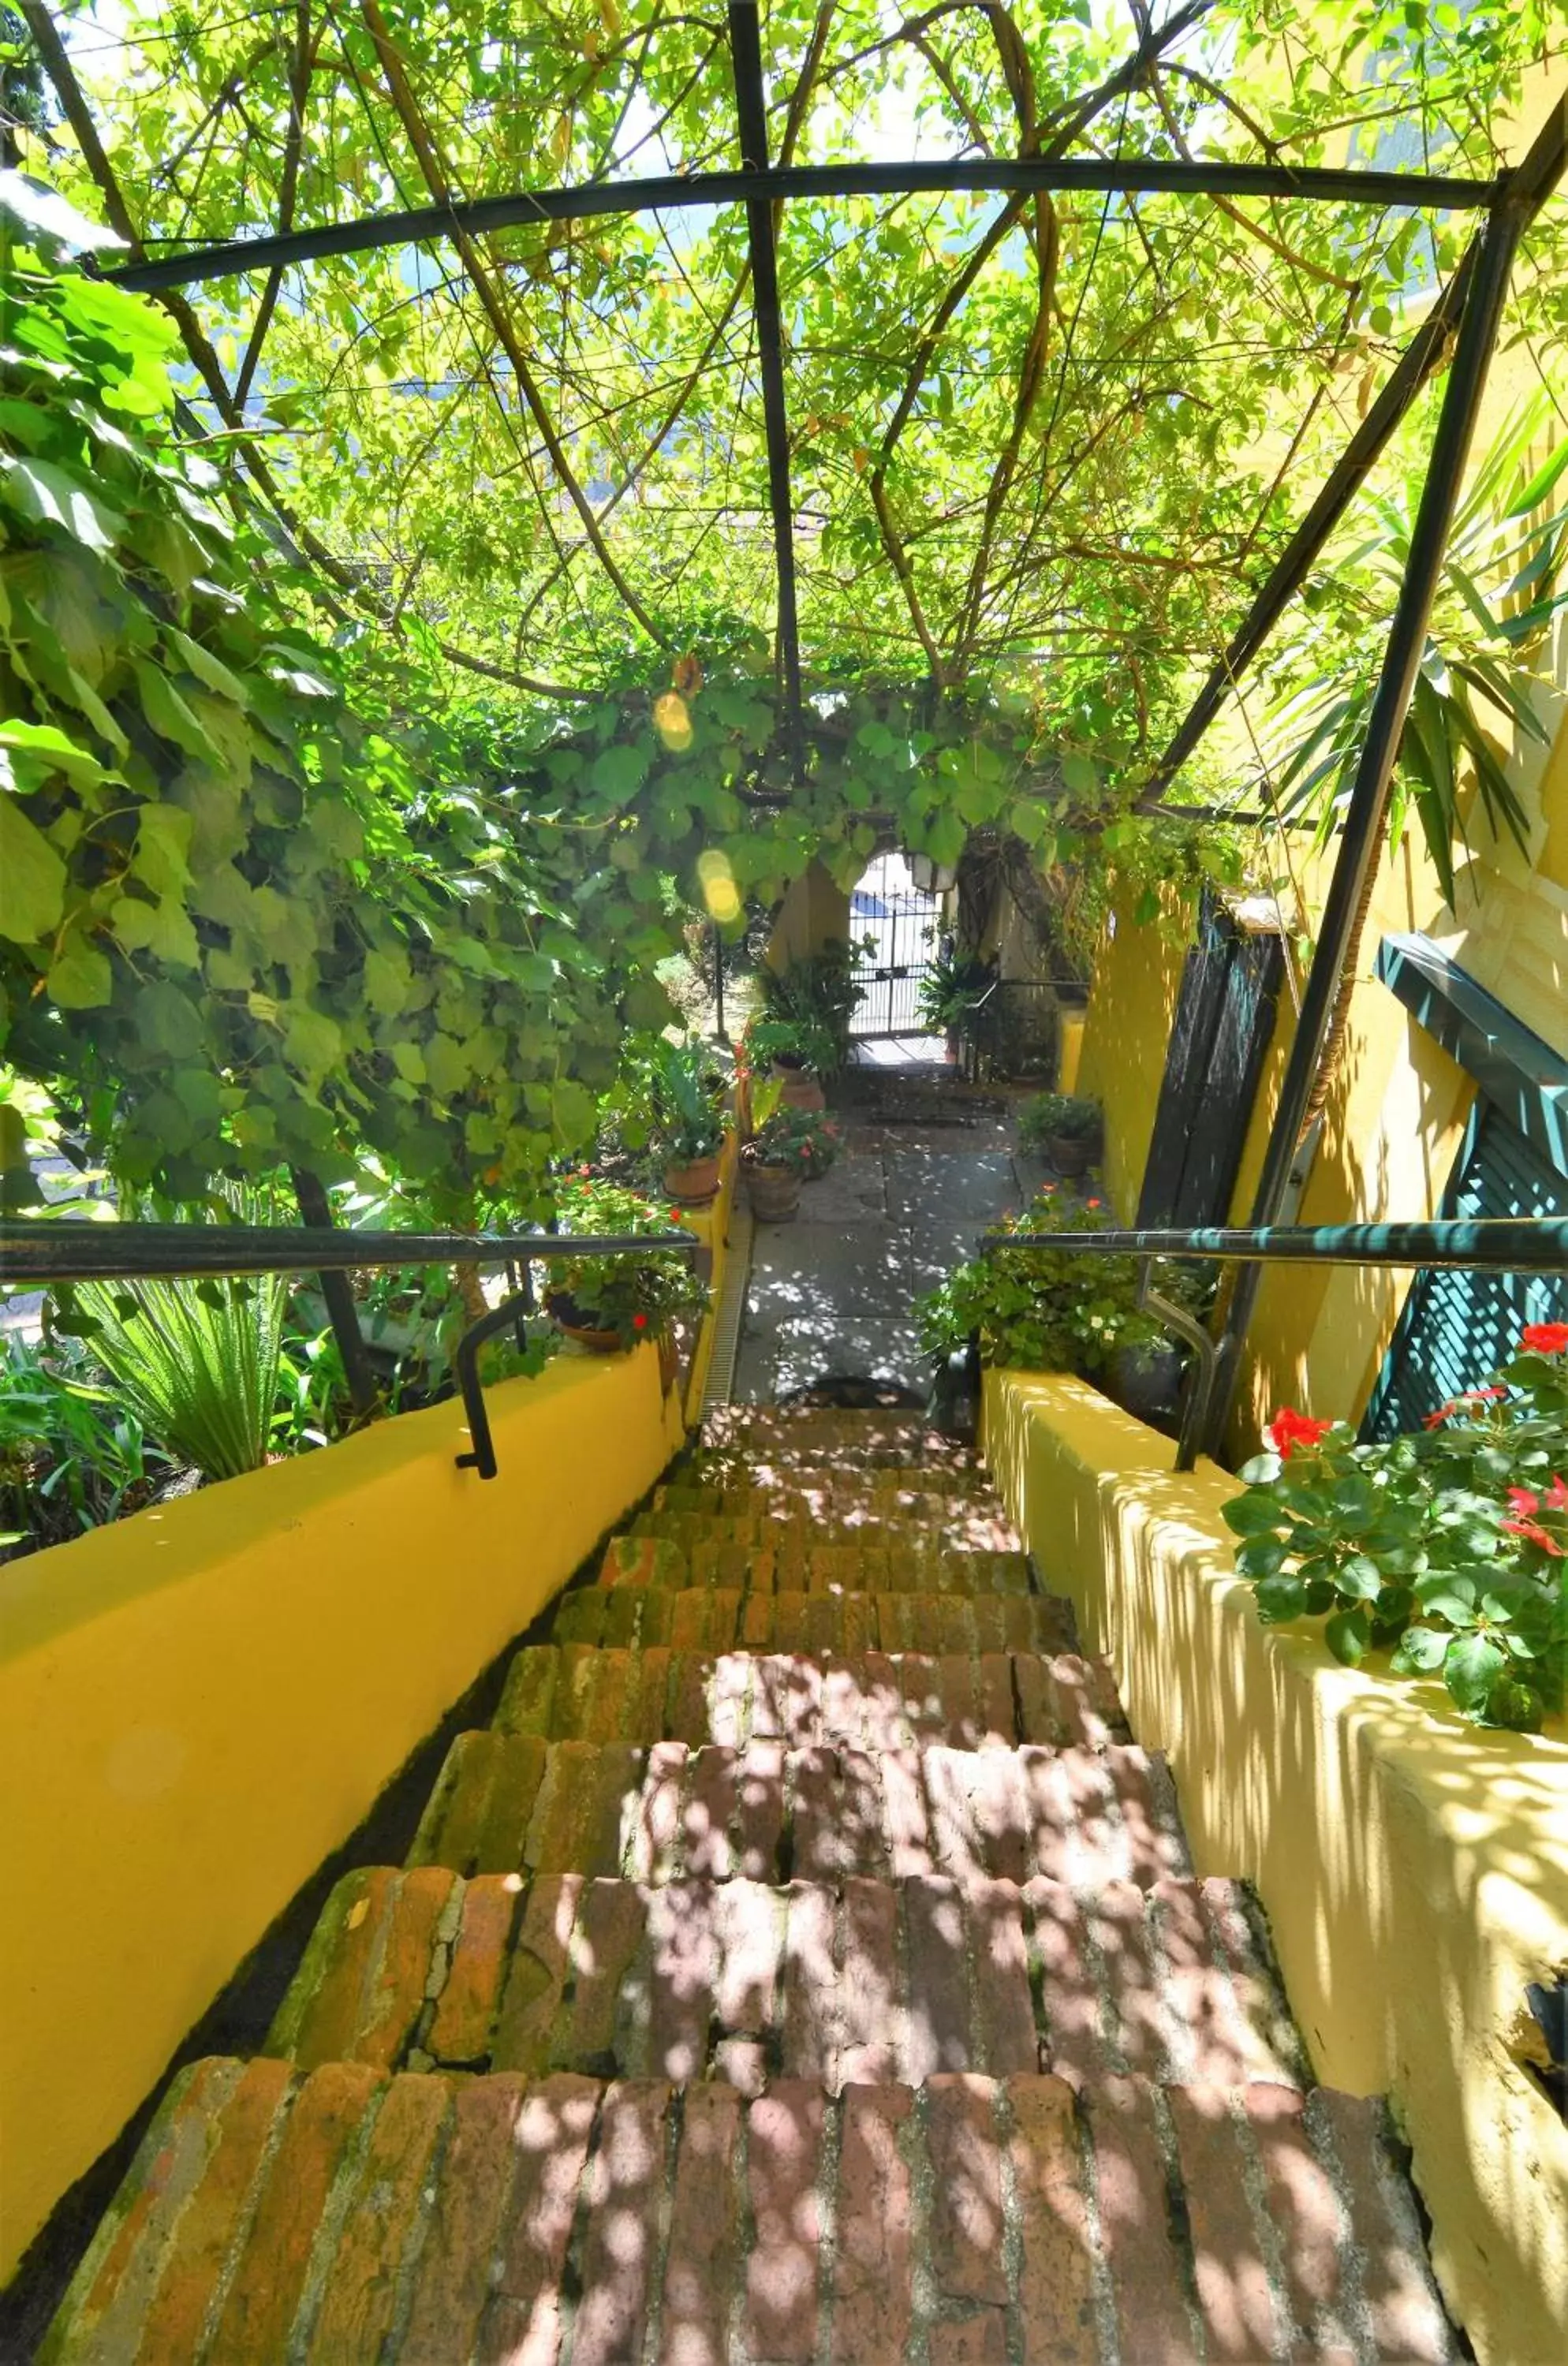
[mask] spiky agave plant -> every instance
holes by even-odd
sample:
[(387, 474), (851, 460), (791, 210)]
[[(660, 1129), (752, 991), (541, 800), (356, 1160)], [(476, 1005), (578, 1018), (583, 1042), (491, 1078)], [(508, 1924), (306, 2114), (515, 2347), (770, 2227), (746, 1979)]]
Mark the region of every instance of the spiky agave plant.
[[(1469, 849), (1463, 793), (1471, 781), (1494, 839), (1506, 830), (1524, 848), (1528, 817), (1487, 734), (1502, 726), (1519, 741), (1551, 744), (1531, 694), (1540, 684), (1529, 663), (1554, 614), (1568, 602), (1568, 513), (1552, 500), (1568, 468), (1568, 441), (1532, 470), (1527, 457), (1548, 419), (1544, 398), (1537, 398), (1511, 419), (1477, 468), (1454, 519), (1392, 785), (1390, 820), (1396, 843), (1413, 806), (1450, 908), (1456, 899), (1455, 848)], [(1270, 675), (1275, 699), (1267, 727), (1275, 799), (1283, 819), (1314, 828), (1324, 842), (1340, 819), (1365, 734), (1378, 675), (1377, 653), (1407, 568), (1422, 478), (1419, 467), (1395, 493), (1371, 500), (1372, 530), (1335, 566), (1333, 580), (1311, 587), (1305, 627)]]
[[(143, 1429), (173, 1456), (213, 1480), (234, 1476), (265, 1464), (276, 1403), (287, 1290), (284, 1276), (215, 1279), (174, 1277), (79, 1285), (74, 1293), (77, 1308), (90, 1320), (90, 1350), (114, 1379)], [(249, 1223), (267, 1221), (268, 1208), (239, 1195), (227, 1196), (233, 1216)], [(187, 1208), (176, 1211), (186, 1222), (214, 1214), (211, 1209)]]

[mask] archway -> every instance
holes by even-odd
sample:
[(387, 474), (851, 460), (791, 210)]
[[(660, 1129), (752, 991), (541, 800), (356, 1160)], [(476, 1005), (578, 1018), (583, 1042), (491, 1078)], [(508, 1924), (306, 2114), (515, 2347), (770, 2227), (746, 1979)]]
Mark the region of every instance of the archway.
[(857, 1065), (888, 1065), (942, 1059), (943, 1039), (928, 1031), (920, 1014), (920, 988), (938, 953), (946, 915), (942, 895), (918, 885), (907, 856), (896, 850), (877, 853), (867, 865), (851, 896), (851, 935), (856, 956), (851, 978), (858, 992), (849, 1025)]

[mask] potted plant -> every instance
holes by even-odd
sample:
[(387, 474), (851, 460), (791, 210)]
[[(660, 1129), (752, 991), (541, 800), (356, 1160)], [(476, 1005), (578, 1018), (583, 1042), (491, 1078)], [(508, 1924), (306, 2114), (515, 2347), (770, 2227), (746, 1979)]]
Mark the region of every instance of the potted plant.
[(741, 1151), (741, 1164), (753, 1215), (761, 1222), (788, 1222), (797, 1214), (802, 1183), (826, 1172), (837, 1153), (837, 1132), (820, 1114), (781, 1105), (768, 1113)]
[(1043, 1150), (1053, 1165), (1065, 1178), (1082, 1176), (1088, 1169), (1100, 1144), (1103, 1121), (1100, 1105), (1095, 1100), (1057, 1093), (1046, 1093), (1024, 1104), (1019, 1114), (1019, 1135), (1025, 1147)]
[(816, 1078), (837, 1076), (847, 1062), (851, 1039), (851, 1020), (859, 995), (853, 974), (855, 949), (840, 941), (832, 941), (815, 952), (792, 961), (779, 973), (764, 967), (759, 974), (765, 1021), (787, 1021), (797, 1033), (796, 1052)]
[(792, 1018), (764, 1016), (751, 1020), (745, 1031), (743, 1048), (749, 1068), (754, 1076), (769, 1076), (781, 1086), (784, 1105), (810, 1112), (820, 1112), (825, 1107), (825, 1096), (814, 1066), (823, 1049), (809, 1023)]
[[(943, 1360), (977, 1337), (983, 1361), (993, 1367), (1074, 1372), (1098, 1379), (1107, 1373), (1119, 1348), (1153, 1346), (1166, 1336), (1155, 1316), (1138, 1307), (1139, 1260), (1130, 1255), (1090, 1257), (1046, 1247), (979, 1257), (958, 1266), (941, 1286), (916, 1303), (926, 1351)], [(1111, 1221), (1097, 1199), (1079, 1204), (1048, 1183), (1022, 1212), (992, 1228), (990, 1238), (1005, 1240), (1009, 1234), (1105, 1230)], [(1179, 1270), (1162, 1259), (1156, 1264), (1156, 1287), (1184, 1301), (1189, 1286)]]
[(650, 1139), (662, 1161), (662, 1187), (670, 1198), (686, 1206), (705, 1205), (716, 1195), (720, 1179), (720, 1158), (724, 1141), (727, 1082), (705, 1045), (694, 1039), (680, 1044), (660, 1037), (649, 1056), (645, 1083)]
[[(546, 1294), (546, 1309), (563, 1334), (594, 1353), (610, 1353), (648, 1341), (662, 1342), (674, 1317), (701, 1312), (707, 1293), (686, 1261), (666, 1252), (651, 1251), (645, 1259), (626, 1256), (581, 1256), (553, 1264)], [(680, 1227), (681, 1210), (663, 1206), (629, 1189), (592, 1177), (583, 1169), (561, 1189), (558, 1211), (562, 1234), (626, 1234), (668, 1233)]]
[(957, 1060), (963, 1030), (976, 1008), (996, 982), (995, 966), (976, 955), (960, 953), (951, 949), (939, 952), (921, 979), (917, 1010), (923, 1029), (945, 1035), (948, 1061)]

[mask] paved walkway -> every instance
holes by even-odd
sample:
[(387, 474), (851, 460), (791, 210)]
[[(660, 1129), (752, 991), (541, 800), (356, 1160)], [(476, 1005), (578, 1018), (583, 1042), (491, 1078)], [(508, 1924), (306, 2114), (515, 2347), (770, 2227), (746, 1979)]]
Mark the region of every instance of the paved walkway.
[(876, 1379), (925, 1395), (932, 1378), (931, 1362), (920, 1352), (912, 1310), (915, 1299), (968, 1255), (979, 1234), (1003, 1212), (1020, 1208), (1034, 1186), (1031, 1164), (1015, 1155), (1011, 1120), (996, 1096), (971, 1096), (941, 1074), (904, 1071), (897, 1078), (846, 1080), (850, 1105), (835, 1114), (845, 1142), (842, 1155), (829, 1176), (803, 1189), (800, 1218), (790, 1223), (755, 1226), (750, 1273), (733, 1393), (737, 1403), (771, 1403), (827, 1377)]

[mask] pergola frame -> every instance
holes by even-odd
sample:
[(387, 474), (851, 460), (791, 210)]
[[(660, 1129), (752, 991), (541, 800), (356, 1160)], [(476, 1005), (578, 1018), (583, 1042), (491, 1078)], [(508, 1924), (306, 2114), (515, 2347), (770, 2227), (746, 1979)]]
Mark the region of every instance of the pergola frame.
[[(800, 760), (802, 697), (784, 355), (774, 238), (775, 208), (792, 200), (943, 191), (1158, 193), (1219, 197), (1251, 196), (1478, 212), (1479, 232), (1250, 604), (1247, 614), (1157, 764), (1139, 806), (1155, 812), (1241, 675), (1254, 660), (1388, 442), (1430, 378), (1452, 357), (1405, 569), (1287, 1067), (1248, 1222), (1253, 1228), (1275, 1224), (1288, 1196), (1310, 1098), (1359, 916), (1382, 842), (1390, 784), (1520, 236), (1568, 168), (1568, 96), (1555, 103), (1520, 165), (1488, 180), (1372, 170), (1156, 160), (1103, 162), (1055, 155), (778, 167), (769, 161), (758, 0), (727, 0), (741, 167), (735, 172), (652, 177), (436, 204), (135, 261), (105, 276), (127, 289), (151, 293), (391, 245), (452, 239), (466, 255), (477, 235), (511, 226), (744, 203), (747, 214), (777, 583), (777, 656), (792, 754)], [(1262, 1268), (1248, 1263), (1239, 1271), (1219, 1344), (1219, 1374), (1201, 1432), (1183, 1435), (1183, 1462), (1224, 1430)], [(1146, 15), (1128, 80), (1204, 9), (1192, 0), (1156, 32)], [(45, 15), (39, 0), (22, 0), (29, 22)]]

